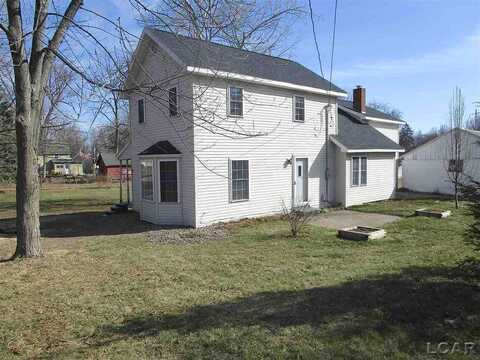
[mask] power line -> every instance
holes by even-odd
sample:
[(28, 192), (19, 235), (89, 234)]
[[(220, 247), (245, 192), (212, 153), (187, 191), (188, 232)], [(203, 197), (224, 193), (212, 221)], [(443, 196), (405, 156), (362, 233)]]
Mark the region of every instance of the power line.
[(329, 87), (329, 91), (331, 91), (332, 83), (333, 66), (334, 54), (335, 47), (336, 31), (337, 14), (338, 0), (335, 0), (334, 20), (333, 25), (332, 44), (331, 51), (330, 68), (329, 83), (330, 81)]
[(315, 27), (315, 23), (313, 17), (313, 12), (312, 7), (311, 0), (308, 1), (309, 5), (310, 19), (311, 21), (313, 34), (316, 50), (320, 68), (320, 71), (323, 78), (324, 76), (321, 57), (317, 39)]

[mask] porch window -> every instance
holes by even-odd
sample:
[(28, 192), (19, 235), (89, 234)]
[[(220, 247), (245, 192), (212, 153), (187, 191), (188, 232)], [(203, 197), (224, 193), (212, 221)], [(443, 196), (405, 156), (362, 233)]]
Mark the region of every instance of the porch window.
[(145, 119), (145, 108), (144, 99), (139, 99), (137, 103), (138, 111), (138, 122), (140, 123), (144, 123)]
[(153, 201), (153, 160), (145, 160), (141, 162), (141, 187), (142, 199), (149, 200)]
[(249, 199), (249, 160), (231, 160), (230, 165), (230, 197), (232, 202), (245, 200)]
[(355, 156), (353, 157), (352, 158), (352, 186), (357, 186), (361, 185), (362, 186), (367, 185), (367, 157), (365, 156)]
[(305, 120), (305, 97), (301, 96), (294, 96), (294, 120), (300, 122), (304, 122)]
[(175, 87), (169, 89), (169, 112), (170, 116), (177, 116), (178, 114), (178, 99), (177, 88)]
[(243, 116), (243, 90), (242, 88), (230, 86), (229, 89), (229, 115), (232, 116), (236, 116), (240, 117)]
[(178, 176), (177, 161), (173, 160), (159, 162), (160, 180), (160, 202), (178, 202)]

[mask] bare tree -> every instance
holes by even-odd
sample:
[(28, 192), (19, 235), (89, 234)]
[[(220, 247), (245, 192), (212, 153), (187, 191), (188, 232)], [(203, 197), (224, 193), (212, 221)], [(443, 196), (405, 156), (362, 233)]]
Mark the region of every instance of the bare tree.
[(16, 194), (17, 214), (17, 245), (14, 257), (32, 257), (41, 255), (39, 212), (39, 197), (40, 193), (37, 166), (37, 149), (41, 127), (42, 110), (45, 94), (45, 87), (50, 75), (55, 55), (59, 49), (65, 35), (82, 3), (82, 0), (71, 0), (63, 14), (57, 14), (61, 20), (53, 22), (48, 20), (49, 14), (49, 0), (36, 0), (33, 19), (30, 29), (25, 29), (26, 21), (23, 16), (21, 0), (6, 0), (6, 8), (8, 17), (6, 23), (0, 21), (0, 28), (5, 34), (8, 40), (14, 75), (15, 91), (15, 119), (17, 150), (17, 190)]
[(290, 44), (286, 41), (291, 33), (291, 25), (303, 12), (302, 8), (295, 0), (274, 0), (262, 2), (243, 0), (158, 0), (156, 7), (152, 8), (145, 6), (144, 2), (137, 0), (129, 0), (139, 12), (141, 21), (148, 26), (204, 40), (216, 42), (238, 48), (269, 54), (281, 54), (290, 48)]
[(448, 160), (446, 164), (448, 176), (454, 187), (455, 207), (458, 208), (459, 204), (459, 190), (464, 180), (465, 164), (465, 160), (469, 158), (469, 153), (470, 145), (468, 142), (468, 135), (464, 132), (465, 112), (464, 98), (461, 89), (457, 87), (454, 90), (449, 106), (449, 123), (450, 133), (449, 131), (446, 151)]
[[(96, 121), (104, 142), (103, 146), (117, 153), (118, 153), (128, 136), (127, 115), (128, 117), (128, 103), (122, 98), (119, 92), (111, 89), (101, 88), (97, 86), (92, 86), (92, 95), (90, 98), (90, 111), (93, 115), (92, 124)], [(100, 57), (96, 67), (95, 77), (97, 84), (104, 80), (113, 88), (119, 89), (123, 87), (125, 80), (123, 74), (127, 74), (130, 54), (127, 50), (119, 54), (115, 54), (115, 60), (113, 64), (108, 57)], [(117, 71), (120, 67), (122, 71)]]

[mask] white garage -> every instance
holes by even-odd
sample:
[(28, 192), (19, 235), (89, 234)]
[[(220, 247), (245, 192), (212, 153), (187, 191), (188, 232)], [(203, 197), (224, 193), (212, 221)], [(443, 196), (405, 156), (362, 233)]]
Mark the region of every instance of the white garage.
[[(466, 181), (471, 178), (480, 181), (480, 131), (459, 129), (451, 131), (439, 136), (420, 146), (406, 153), (401, 157), (402, 163), (403, 187), (413, 191), (433, 193), (454, 194), (454, 186), (452, 182), (453, 169), (458, 168), (462, 170), (461, 180)], [(461, 161), (457, 164), (452, 152), (457, 142)]]

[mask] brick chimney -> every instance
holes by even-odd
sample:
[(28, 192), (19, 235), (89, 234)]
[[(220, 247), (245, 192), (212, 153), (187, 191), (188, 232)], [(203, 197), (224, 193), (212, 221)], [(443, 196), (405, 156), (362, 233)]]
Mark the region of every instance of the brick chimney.
[(357, 86), (353, 91), (353, 108), (354, 110), (365, 114), (366, 112), (366, 90), (361, 85), (357, 85)]

